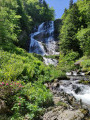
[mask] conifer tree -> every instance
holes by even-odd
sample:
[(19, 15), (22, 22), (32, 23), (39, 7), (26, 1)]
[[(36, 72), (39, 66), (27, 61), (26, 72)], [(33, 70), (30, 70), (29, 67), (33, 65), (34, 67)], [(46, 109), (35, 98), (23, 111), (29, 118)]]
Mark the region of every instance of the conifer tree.
[(74, 3), (73, 7), (69, 10), (69, 12), (65, 18), (64, 22), (63, 20), (63, 25), (61, 30), (60, 39), (60, 47), (64, 54), (68, 53), (66, 52), (70, 50), (76, 51), (79, 51), (79, 43), (77, 39), (76, 38), (75, 34), (77, 33), (78, 29), (79, 27), (80, 29), (79, 15), (79, 11), (77, 5)]
[(69, 9), (71, 9), (73, 5), (73, 0), (70, 0), (69, 7)]

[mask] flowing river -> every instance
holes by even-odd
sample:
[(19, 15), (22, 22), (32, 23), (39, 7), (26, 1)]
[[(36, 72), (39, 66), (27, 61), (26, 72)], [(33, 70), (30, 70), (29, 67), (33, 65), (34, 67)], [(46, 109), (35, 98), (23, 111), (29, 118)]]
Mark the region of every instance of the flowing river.
[(61, 83), (59, 89), (60, 91), (64, 91), (65, 93), (70, 94), (70, 95), (75, 97), (76, 99), (80, 101), (81, 100), (83, 104), (84, 104), (89, 107), (88, 108), (90, 111), (90, 85), (87, 85), (79, 83), (80, 80), (86, 80), (84, 81), (90, 80), (90, 76), (75, 75), (71, 76), (67, 76), (71, 79), (69, 80), (61, 80), (60, 83)]

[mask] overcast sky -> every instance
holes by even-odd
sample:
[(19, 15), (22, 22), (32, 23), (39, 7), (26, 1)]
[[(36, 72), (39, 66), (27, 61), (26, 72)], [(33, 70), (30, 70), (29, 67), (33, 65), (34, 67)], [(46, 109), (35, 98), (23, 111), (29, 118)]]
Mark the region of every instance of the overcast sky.
[[(55, 16), (56, 20), (57, 18), (61, 18), (61, 17), (63, 13), (65, 8), (69, 8), (69, 1), (71, 0), (45, 0), (49, 5), (49, 6), (54, 8), (55, 10)], [(78, 0), (73, 0), (73, 2), (76, 2)]]

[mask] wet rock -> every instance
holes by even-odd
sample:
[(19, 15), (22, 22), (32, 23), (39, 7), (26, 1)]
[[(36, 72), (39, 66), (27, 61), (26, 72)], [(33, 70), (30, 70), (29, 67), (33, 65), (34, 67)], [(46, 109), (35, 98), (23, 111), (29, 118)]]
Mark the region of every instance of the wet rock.
[(75, 89), (76, 89), (77, 86), (76, 85), (72, 85), (72, 88)]
[(76, 95), (77, 94), (81, 91), (80, 87), (77, 87), (75, 91)]
[(54, 89), (55, 89), (59, 87), (59, 83), (55, 82), (57, 83), (54, 83), (51, 85), (53, 90)]
[(76, 94), (79, 94), (77, 93), (81, 92), (80, 86), (79, 88), (77, 85), (72, 85), (72, 87)]

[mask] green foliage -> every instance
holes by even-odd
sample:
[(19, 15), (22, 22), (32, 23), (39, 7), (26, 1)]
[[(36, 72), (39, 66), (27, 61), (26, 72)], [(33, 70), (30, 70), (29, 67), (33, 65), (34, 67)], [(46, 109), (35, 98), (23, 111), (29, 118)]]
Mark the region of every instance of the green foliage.
[[(45, 107), (47, 107), (51, 105), (52, 103), (53, 105), (52, 95), (49, 90), (47, 90), (45, 86), (40, 82), (35, 82), (34, 84), (30, 83), (26, 84), (27, 85), (22, 86), (20, 82), (12, 82), (6, 83), (2, 82), (0, 85), (0, 91), (1, 91), (0, 95), (0, 99), (1, 99), (5, 100), (9, 110), (12, 113), (8, 116), (10, 117), (9, 120), (16, 120), (16, 119), (20, 120), (24, 119), (23, 120), (27, 118), (31, 120), (38, 119), (39, 119), (39, 116), (43, 114), (44, 108)], [(0, 116), (3, 120), (4, 119), (3, 115), (2, 117)]]
[(70, 0), (69, 7), (71, 9), (73, 5), (73, 0)]
[(58, 59), (59, 59), (59, 55), (50, 55), (46, 56), (48, 55), (44, 56), (47, 58)]
[(79, 58), (79, 54), (76, 52), (70, 51), (72, 52), (68, 52), (64, 57), (64, 54), (62, 53), (60, 53), (59, 64), (58, 63), (58, 68), (61, 69), (61, 70), (66, 72), (77, 68), (74, 66), (75, 60)]
[(90, 54), (90, 27), (84, 29), (83, 27), (77, 34), (77, 38), (80, 42), (80, 46), (84, 54), (89, 56)]
[[(80, 65), (83, 71), (90, 71), (90, 58), (88, 57), (85, 58), (85, 56), (82, 58), (82, 62), (80, 63)], [(84, 58), (85, 58), (85, 59)]]
[(16, 4), (16, 2), (12, 2), (12, 3), (8, 0), (6, 2), (2, 0), (0, 2), (0, 44), (7, 42), (16, 41), (17, 40), (17, 36), (19, 32), (18, 19), (19, 21), (20, 15), (16, 15), (17, 2)]
[(90, 54), (90, 14), (90, 1), (86, 0), (79, 0), (75, 3), (72, 6), (72, 0), (70, 2), (70, 6), (71, 6), (67, 11), (66, 8), (62, 17), (62, 25), (59, 29), (59, 35), (58, 39), (60, 40), (60, 45), (59, 43), (60, 49), (60, 54), (59, 63), (57, 68), (59, 69), (57, 70), (62, 70), (64, 72), (76, 69), (78, 69), (74, 64), (75, 60), (84, 55), (89, 56), (87, 57), (82, 58), (82, 60), (79, 68), (84, 71), (90, 71), (90, 66), (89, 62), (90, 62), (89, 58)]
[(85, 84), (87, 84), (85, 85), (90, 84), (90, 81), (84, 80), (80, 80), (79, 83)]
[(33, 84), (29, 83), (25, 85), (24, 89), (23, 89), (19, 94), (15, 95), (14, 100), (15, 98), (15, 103), (12, 109), (14, 112), (15, 113), (12, 118), (14, 119), (18, 119), (16, 118), (20, 119), (21, 116), (24, 120), (24, 118), (29, 118), (31, 120), (37, 119), (43, 112), (43, 108), (47, 106), (47, 107), (51, 105), (53, 103), (52, 100), (52, 94), (48, 91), (50, 90), (47, 90), (45, 86), (43, 86), (40, 82), (36, 82)]
[(64, 21), (63, 22), (62, 28), (61, 29), (59, 39), (60, 37), (60, 49), (65, 55), (68, 50), (79, 51), (79, 43), (76, 37), (76, 35), (75, 35), (80, 25), (79, 22), (80, 24), (79, 19), (79, 13), (78, 8), (76, 4), (73, 5), (73, 6), (68, 12), (67, 16), (66, 16)]
[[(25, 76), (29, 76), (25, 78), (27, 78), (27, 82), (29, 80), (33, 81), (31, 80), (38, 80), (40, 75), (44, 76), (45, 74), (46, 76), (46, 70), (47, 72), (48, 68), (47, 66), (46, 69), (42, 69), (44, 68), (45, 68), (45, 67), (41, 61), (40, 61), (36, 58), (31, 55), (31, 54), (24, 52), (24, 50), (22, 49), (17, 48), (17, 49), (16, 53), (12, 54), (13, 53), (4, 52), (2, 49), (0, 52), (0, 79), (3, 80), (14, 80), (19, 79), (23, 80), (25, 77)], [(17, 52), (20, 55), (16, 55)], [(21, 51), (21, 56), (20, 54)]]
[[(48, 81), (50, 81), (55, 78), (59, 76), (64, 76), (62, 72), (57, 70), (55, 70), (54, 66), (48, 66), (44, 65), (42, 61), (39, 61), (42, 60), (42, 57), (39, 55), (34, 54), (34, 57), (33, 54), (27, 53), (22, 49), (17, 47), (11, 44), (6, 46), (3, 46), (4, 50), (6, 50), (10, 52), (6, 52), (2, 50), (0, 50), (0, 79), (1, 81), (6, 80), (21, 80), (25, 82), (39, 80), (43, 82)], [(11, 51), (12, 45), (13, 47), (13, 48)], [(39, 59), (38, 58), (39, 56)]]
[(60, 19), (56, 19), (54, 22), (54, 31), (55, 39), (58, 39), (59, 33), (60, 35), (60, 30), (62, 26), (62, 20)]
[(59, 36), (60, 42), (60, 51), (61, 51), (65, 54), (66, 54), (68, 50), (69, 51), (71, 50), (79, 52), (82, 57), (83, 53), (84, 55), (88, 55), (89, 57), (90, 53), (89, 55), (90, 51), (89, 49), (90, 43), (90, 15), (89, 17), (90, 11), (90, 2), (85, 0), (81, 1), (83, 0), (78, 0), (77, 3), (71, 4), (73, 3), (72, 0), (70, 2), (70, 7), (71, 5), (70, 9), (64, 11), (64, 13), (62, 17), (62, 21), (63, 23), (62, 28), (60, 28)]
[(10, 101), (11, 103), (12, 96), (15, 94), (24, 87), (23, 84), (25, 84), (20, 81), (16, 82), (12, 81), (13, 82), (9, 81), (5, 81), (1, 83), (0, 84), (0, 92), (1, 90), (0, 97), (2, 99), (7, 100), (7, 104), (9, 104)]

